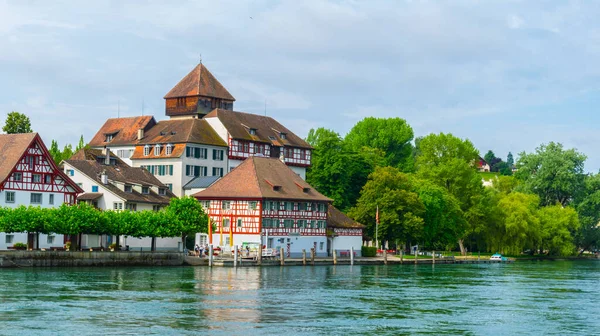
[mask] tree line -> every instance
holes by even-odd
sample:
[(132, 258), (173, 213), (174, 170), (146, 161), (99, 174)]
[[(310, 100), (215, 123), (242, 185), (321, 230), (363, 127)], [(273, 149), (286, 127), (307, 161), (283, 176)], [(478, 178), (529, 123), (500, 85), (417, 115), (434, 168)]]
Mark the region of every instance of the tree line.
[(446, 133), (432, 134), (414, 139), (413, 129), (401, 118), (370, 118), (358, 122), (344, 138), (332, 130), (322, 128), (310, 130), (307, 140), (313, 147), (312, 164), (307, 173), (307, 181), (322, 193), (334, 199), (334, 204), (367, 227), (366, 237), (375, 240), (375, 216), (378, 208), (380, 220), (377, 240), (402, 247), (418, 244), (424, 249), (498, 252), (510, 254), (529, 253), (533, 254), (568, 255), (595, 250), (600, 240), (600, 174), (585, 174), (583, 167), (586, 156), (573, 149), (566, 149), (558, 143), (543, 144), (532, 153), (520, 152), (516, 164), (510, 152), (506, 162), (496, 158), (492, 151), (486, 155), (497, 174), (492, 180), (492, 187), (484, 187), (476, 168), (480, 155), (471, 142)]
[(119, 236), (162, 238), (171, 237), (181, 237), (185, 240), (185, 236), (201, 232), (208, 232), (208, 218), (199, 202), (194, 197), (187, 197), (173, 198), (168, 206), (160, 211), (140, 211), (136, 212), (126, 211), (101, 211), (85, 203), (81, 203), (71, 206), (64, 204), (57, 208), (26, 207), (22, 206), (15, 208), (0, 207), (0, 232), (12, 233), (17, 232), (25, 232), (38, 234), (58, 234), (69, 235), (73, 246), (78, 246), (79, 239), (81, 234), (111, 235), (117, 236), (117, 246)]

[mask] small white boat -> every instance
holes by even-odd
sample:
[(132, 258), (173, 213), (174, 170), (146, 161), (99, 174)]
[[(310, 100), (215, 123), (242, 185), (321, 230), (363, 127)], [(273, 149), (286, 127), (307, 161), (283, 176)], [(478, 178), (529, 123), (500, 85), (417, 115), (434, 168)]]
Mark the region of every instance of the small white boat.
[(490, 257), (491, 262), (492, 261), (506, 261), (509, 260), (505, 257), (502, 257), (502, 255), (498, 253), (494, 254)]

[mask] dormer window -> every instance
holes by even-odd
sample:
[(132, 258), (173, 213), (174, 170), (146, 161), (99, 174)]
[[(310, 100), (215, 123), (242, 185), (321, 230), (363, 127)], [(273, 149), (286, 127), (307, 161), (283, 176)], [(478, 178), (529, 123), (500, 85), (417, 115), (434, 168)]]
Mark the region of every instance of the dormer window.
[(149, 187), (147, 186), (142, 186), (142, 194), (149, 194)]
[(144, 148), (144, 156), (148, 156), (150, 152), (150, 146), (148, 145), (147, 144)]
[(158, 193), (158, 194), (162, 196), (166, 195), (166, 191), (165, 188), (159, 188)]
[(287, 137), (287, 133), (280, 132), (280, 138), (285, 140)]
[(306, 187), (302, 189), (304, 193), (308, 193), (310, 190), (310, 188)]
[(125, 185), (124, 187), (124, 191), (128, 193), (132, 193), (132, 185)]
[(161, 151), (161, 145), (157, 144), (156, 144), (154, 148), (154, 154), (155, 156), (159, 156)]
[(279, 191), (281, 190), (281, 186), (277, 185), (273, 185), (273, 187), (272, 187), (274, 191)]
[(112, 133), (110, 134), (106, 134), (105, 137), (105, 142), (107, 142), (107, 143), (112, 141), (116, 135), (118, 133)]
[(161, 131), (160, 134), (162, 136), (166, 135), (167, 133), (163, 131)]
[(253, 128), (250, 128), (249, 130), (249, 134), (252, 135), (256, 135), (256, 133), (257, 129)]
[(168, 144), (166, 145), (165, 154), (167, 155), (171, 155), (172, 153), (173, 146), (172, 144)]

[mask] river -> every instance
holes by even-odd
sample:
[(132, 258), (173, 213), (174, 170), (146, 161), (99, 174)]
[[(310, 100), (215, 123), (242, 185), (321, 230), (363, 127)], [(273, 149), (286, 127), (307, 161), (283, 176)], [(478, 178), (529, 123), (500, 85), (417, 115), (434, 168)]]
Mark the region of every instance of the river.
[(239, 268), (172, 267), (140, 268), (68, 268), (8, 269), (0, 270), (0, 335), (101, 335), (114, 334), (175, 335), (322, 334), (415, 334), (534, 335), (565, 334), (590, 335), (600, 333), (600, 261), (557, 261), (553, 262), (519, 262), (510, 264), (444, 265), (344, 266)]

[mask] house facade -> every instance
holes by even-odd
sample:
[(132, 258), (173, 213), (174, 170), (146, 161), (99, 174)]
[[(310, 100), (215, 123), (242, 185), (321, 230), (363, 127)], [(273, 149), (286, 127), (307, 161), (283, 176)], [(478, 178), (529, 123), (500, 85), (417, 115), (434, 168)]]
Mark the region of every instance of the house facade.
[(331, 255), (334, 253), (339, 256), (348, 256), (352, 249), (354, 249), (355, 256), (360, 257), (361, 255), (361, 249), (363, 242), (363, 231), (366, 227), (366, 226), (355, 221), (330, 204), (328, 208), (328, 218), (327, 222), (328, 232), (328, 254)]
[(226, 175), (204, 190), (193, 195), (202, 203), (210, 219), (208, 243), (221, 247), (226, 250), (230, 249), (235, 245), (258, 244), (267, 248), (283, 248), (288, 257), (299, 257), (303, 249), (309, 252), (312, 247), (318, 256), (327, 256), (327, 243), (326, 230), (328, 214), (328, 205), (332, 200), (319, 193), (283, 162), (276, 158), (251, 156)]
[[(62, 162), (62, 167), (65, 174), (78, 184), (83, 191), (77, 198), (77, 202), (84, 202), (102, 210), (124, 211), (159, 211), (167, 206), (174, 195), (166, 186), (145, 169), (128, 166), (125, 162), (106, 149), (104, 150), (88, 149), (84, 148), (74, 154), (72, 158)], [(112, 242), (116, 241), (115, 237), (103, 235), (83, 235), (81, 245), (82, 249), (108, 247)], [(124, 247), (128, 246), (130, 250), (151, 250), (151, 238), (120, 237), (120, 244)], [(176, 250), (180, 248), (181, 238), (156, 238), (156, 250)]]
[[(0, 207), (36, 206), (46, 208), (58, 207), (64, 203), (69, 204), (75, 204), (76, 195), (83, 191), (57, 167), (38, 133), (27, 133), (25, 134), (0, 134)], [(65, 240), (63, 235), (55, 234), (39, 234), (39, 242), (36, 235), (24, 233), (6, 233), (0, 232), (0, 250), (8, 249), (16, 243), (27, 243), (29, 248), (63, 248)]]

